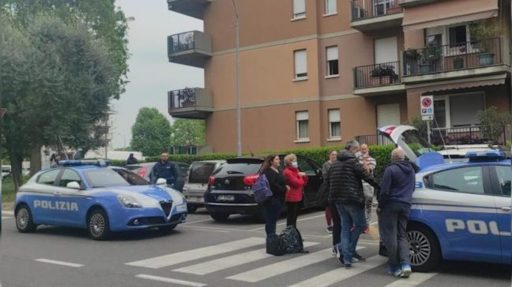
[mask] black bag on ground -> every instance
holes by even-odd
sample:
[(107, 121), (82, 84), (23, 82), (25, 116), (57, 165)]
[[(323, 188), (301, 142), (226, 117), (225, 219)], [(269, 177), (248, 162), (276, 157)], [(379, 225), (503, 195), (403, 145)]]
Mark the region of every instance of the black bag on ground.
[(266, 253), (276, 256), (281, 256), (285, 254), (286, 253), (286, 249), (280, 237), (274, 234), (275, 235), (271, 235), (266, 238)]
[(287, 253), (300, 253), (304, 252), (303, 243), (302, 237), (299, 231), (293, 226), (287, 226), (279, 236), (280, 241), (282, 241), (282, 246), (283, 244), (286, 252)]

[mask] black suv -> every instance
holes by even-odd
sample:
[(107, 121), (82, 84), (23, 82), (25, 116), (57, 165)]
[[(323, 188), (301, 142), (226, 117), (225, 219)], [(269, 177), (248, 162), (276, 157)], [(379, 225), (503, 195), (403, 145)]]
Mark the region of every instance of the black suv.
[[(259, 216), (261, 218), (263, 213), (261, 205), (255, 202), (252, 187), (257, 178), (257, 174), (263, 162), (263, 158), (252, 158), (242, 158), (228, 159), (226, 163), (213, 172), (209, 179), (207, 192), (205, 194), (205, 205), (212, 218), (217, 221), (225, 221), (232, 214), (246, 214)], [(308, 177), (308, 183), (304, 189), (304, 198), (302, 204), (302, 208), (309, 208), (318, 206), (316, 196), (323, 179), (322, 180), (321, 166), (312, 160), (301, 156), (297, 156), (300, 170), (306, 173)], [(282, 162), (285, 155), (280, 155)]]

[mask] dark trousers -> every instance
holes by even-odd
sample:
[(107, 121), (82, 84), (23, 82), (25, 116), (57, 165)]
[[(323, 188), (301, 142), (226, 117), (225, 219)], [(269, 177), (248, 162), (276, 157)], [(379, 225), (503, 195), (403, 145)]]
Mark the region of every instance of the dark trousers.
[(297, 218), (298, 214), (298, 210), (300, 203), (301, 202), (286, 202), (287, 210), (287, 226), (293, 225), (292, 226), (296, 227)]
[(271, 199), (266, 200), (263, 204), (264, 211), (265, 215), (265, 229), (267, 237), (271, 235), (275, 235), (276, 233), (276, 226), (281, 210), (282, 206), (281, 202), (277, 199), (273, 197), (269, 198)]
[(410, 206), (404, 203), (396, 202), (390, 202), (382, 207), (379, 216), (379, 223), (380, 231), (385, 248), (386, 246), (389, 261), (388, 262), (390, 267), (395, 268), (399, 267), (401, 263), (410, 264), (409, 253), (409, 242), (408, 244), (406, 229), (410, 211)]
[(332, 234), (332, 238), (333, 246), (334, 246), (338, 245), (341, 241), (341, 220), (335, 204), (333, 203), (329, 203), (329, 206), (332, 212), (331, 211), (332, 217), (332, 228), (333, 226)]

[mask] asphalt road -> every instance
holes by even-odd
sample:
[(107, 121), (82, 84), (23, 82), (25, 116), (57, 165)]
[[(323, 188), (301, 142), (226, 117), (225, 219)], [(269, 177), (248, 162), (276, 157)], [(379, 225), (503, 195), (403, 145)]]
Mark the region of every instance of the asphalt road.
[[(14, 220), (9, 213), (2, 213), (2, 232), (0, 238), (0, 282), (3, 287), (37, 287), (76, 287), (181, 286), (201, 287), (206, 286), (230, 287), (235, 286), (355, 286), (392, 286), (462, 286), (466, 287), (477, 286), (511, 286), (511, 266), (446, 262), (434, 273), (413, 273), (410, 279), (395, 279), (385, 273), (385, 258), (378, 256), (377, 230), (374, 224), (369, 235), (364, 235), (359, 243), (360, 254), (368, 258), (366, 263), (354, 264), (352, 269), (343, 269), (331, 254), (331, 240), (325, 229), (324, 212), (310, 211), (300, 215), (298, 225), (303, 235), (309, 253), (276, 257), (265, 255), (263, 225), (247, 217), (235, 216), (226, 223), (215, 223), (204, 210), (200, 209), (197, 214), (190, 215), (186, 224), (181, 225), (170, 234), (164, 235), (156, 231), (118, 234), (110, 240), (101, 242), (90, 240), (83, 230), (41, 227), (34, 234), (21, 234), (16, 231)], [(284, 219), (280, 219), (278, 230), (284, 228)]]

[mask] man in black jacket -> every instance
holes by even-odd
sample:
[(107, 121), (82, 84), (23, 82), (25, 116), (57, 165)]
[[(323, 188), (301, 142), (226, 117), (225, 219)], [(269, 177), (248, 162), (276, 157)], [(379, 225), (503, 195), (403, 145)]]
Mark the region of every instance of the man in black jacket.
[(352, 140), (346, 143), (345, 149), (338, 154), (337, 159), (332, 165), (326, 179), (329, 189), (329, 200), (334, 203), (341, 218), (341, 247), (342, 251), (339, 260), (347, 268), (351, 267), (352, 262), (363, 261), (365, 260), (355, 252), (359, 237), (366, 227), (366, 222), (364, 208), (364, 196), (362, 180), (366, 181), (375, 188), (379, 188), (378, 184), (357, 159), (355, 154), (359, 149), (359, 142)]
[(154, 165), (151, 173), (152, 177), (152, 182), (155, 183), (158, 178), (162, 178), (166, 179), (168, 185), (173, 187), (177, 179), (178, 174), (177, 173), (177, 169), (174, 163), (170, 162), (168, 159), (168, 153), (162, 153), (160, 157), (160, 161), (159, 161)]

